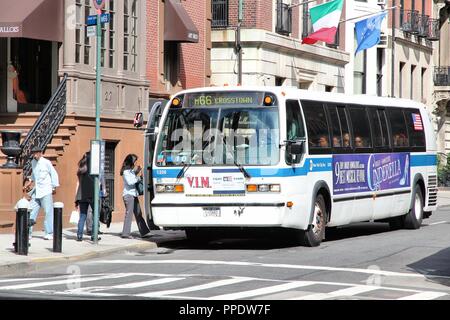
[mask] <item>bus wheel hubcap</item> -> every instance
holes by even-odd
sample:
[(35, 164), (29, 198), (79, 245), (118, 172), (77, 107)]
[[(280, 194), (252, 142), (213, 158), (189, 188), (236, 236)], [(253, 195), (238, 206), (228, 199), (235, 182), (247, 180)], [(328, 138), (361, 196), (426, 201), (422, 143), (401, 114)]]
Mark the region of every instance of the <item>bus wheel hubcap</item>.
[(422, 211), (421, 200), (419, 194), (416, 194), (415, 199), (415, 205), (414, 209), (416, 218), (418, 221), (421, 217), (421, 209)]
[(313, 231), (315, 234), (319, 234), (321, 232), (323, 225), (323, 213), (318, 202), (315, 205), (313, 221)]

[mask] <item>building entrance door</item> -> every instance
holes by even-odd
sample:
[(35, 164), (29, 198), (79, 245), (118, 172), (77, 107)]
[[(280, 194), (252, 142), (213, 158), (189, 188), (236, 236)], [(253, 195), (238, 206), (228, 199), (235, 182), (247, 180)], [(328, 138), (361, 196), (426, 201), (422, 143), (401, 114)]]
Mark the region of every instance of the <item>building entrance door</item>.
[(0, 38), (0, 113), (6, 112), (7, 110), (7, 55), (7, 38)]
[(115, 154), (116, 142), (106, 142), (105, 147), (105, 183), (107, 195), (106, 199), (113, 210), (114, 210), (114, 189), (115, 191), (114, 184), (114, 176), (115, 158)]

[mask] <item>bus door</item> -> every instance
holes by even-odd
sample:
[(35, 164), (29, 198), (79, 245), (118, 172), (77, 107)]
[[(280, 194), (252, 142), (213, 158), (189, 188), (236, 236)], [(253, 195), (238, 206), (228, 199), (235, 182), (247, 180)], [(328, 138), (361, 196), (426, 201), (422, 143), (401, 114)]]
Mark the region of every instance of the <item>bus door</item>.
[(144, 209), (145, 215), (147, 219), (148, 224), (151, 230), (159, 230), (159, 228), (154, 225), (152, 218), (151, 209), (150, 204), (154, 197), (154, 192), (152, 187), (153, 183), (152, 168), (154, 153), (155, 146), (157, 134), (156, 130), (159, 126), (159, 121), (160, 121), (163, 109), (163, 101), (156, 101), (149, 109), (149, 116), (147, 122), (147, 126), (145, 130), (144, 141), (144, 167), (145, 169), (143, 173), (144, 185)]

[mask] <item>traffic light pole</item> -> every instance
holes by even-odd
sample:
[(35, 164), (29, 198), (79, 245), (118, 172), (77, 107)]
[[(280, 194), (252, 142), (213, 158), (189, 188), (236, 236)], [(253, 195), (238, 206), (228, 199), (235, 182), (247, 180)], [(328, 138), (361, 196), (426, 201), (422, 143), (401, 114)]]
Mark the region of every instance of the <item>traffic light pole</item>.
[[(101, 66), (101, 31), (102, 33), (101, 24), (101, 11), (99, 8), (97, 11), (97, 21), (96, 28), (97, 42), (96, 46), (97, 51), (96, 68), (96, 120), (95, 135), (95, 139), (99, 141), (100, 139), (100, 107), (101, 102), (100, 98), (101, 86), (101, 74), (100, 70)], [(97, 174), (94, 179), (94, 206), (93, 211), (94, 215), (93, 218), (92, 235), (94, 244), (98, 244), (98, 237), (99, 215), (99, 177)]]

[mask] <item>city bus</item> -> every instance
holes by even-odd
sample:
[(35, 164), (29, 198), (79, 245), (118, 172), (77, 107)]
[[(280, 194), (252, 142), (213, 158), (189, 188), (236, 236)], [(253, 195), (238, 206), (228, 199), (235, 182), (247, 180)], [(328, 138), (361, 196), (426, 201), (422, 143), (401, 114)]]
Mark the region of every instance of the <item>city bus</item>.
[(219, 231), (254, 229), (264, 232), (274, 230), (287, 230), (301, 245), (318, 246), (325, 237), (325, 229), (360, 222), (386, 222), (393, 228), (419, 229), (423, 219), (429, 217), (437, 205), (437, 144), (432, 125), (424, 105), (410, 100), (401, 99), (309, 91), (286, 87), (230, 87), (226, 86), (185, 90), (176, 94), (165, 104), (159, 103), (152, 108), (147, 126), (146, 142), (147, 180), (146, 208), (153, 224), (162, 229), (185, 230), (187, 237), (194, 240), (205, 239)]

